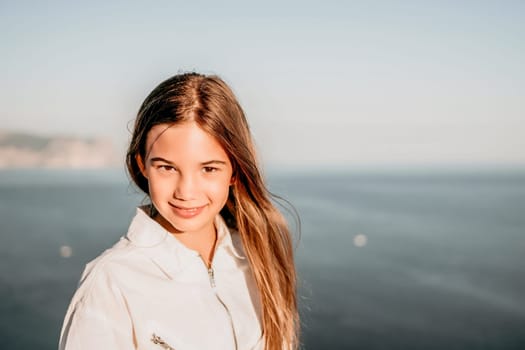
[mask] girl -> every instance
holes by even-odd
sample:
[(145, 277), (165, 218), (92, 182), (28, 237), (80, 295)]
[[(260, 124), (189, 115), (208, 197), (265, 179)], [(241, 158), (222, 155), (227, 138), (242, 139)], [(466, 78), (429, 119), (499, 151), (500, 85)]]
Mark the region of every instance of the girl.
[(174, 349), (178, 350), (197, 349), (248, 349), (285, 350), (298, 348), (298, 316), (296, 298), (296, 279), (291, 238), (284, 218), (272, 203), (257, 165), (254, 146), (244, 114), (232, 91), (219, 77), (187, 73), (175, 76), (163, 82), (150, 93), (139, 110), (126, 160), (128, 171), (135, 184), (150, 197), (151, 204), (139, 207), (126, 235), (116, 244), (87, 265), (66, 315), (61, 334), (60, 349)]

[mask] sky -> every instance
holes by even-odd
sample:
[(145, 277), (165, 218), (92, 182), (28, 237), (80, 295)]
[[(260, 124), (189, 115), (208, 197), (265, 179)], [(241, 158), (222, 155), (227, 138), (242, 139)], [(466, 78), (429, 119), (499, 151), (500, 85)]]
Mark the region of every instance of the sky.
[(306, 1), (253, 1), (95, 1), (85, 2), (57, 1), (0, 1), (0, 128), (49, 135), (105, 136), (111, 138), (120, 151), (126, 148), (131, 124), (142, 101), (157, 84), (176, 73), (190, 70), (219, 75), (230, 84), (247, 114), (263, 163), (271, 167), (342, 168), (355, 165), (405, 164), (419, 166), (436, 164), (525, 165), (525, 1)]

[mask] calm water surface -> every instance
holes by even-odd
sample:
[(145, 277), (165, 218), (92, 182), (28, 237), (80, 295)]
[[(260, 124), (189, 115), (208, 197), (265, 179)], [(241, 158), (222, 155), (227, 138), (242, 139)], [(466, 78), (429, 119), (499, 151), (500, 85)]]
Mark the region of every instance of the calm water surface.
[[(525, 349), (525, 173), (521, 170), (497, 171), (472, 171), (450, 172), (352, 171), (328, 174), (270, 174), (269, 181), (272, 192), (282, 195), (293, 203), (301, 216), (302, 234), (297, 246), (297, 262), (300, 280), (303, 349)], [(129, 184), (125, 176), (116, 171), (0, 171), (0, 349), (56, 349), (63, 316), (84, 265), (124, 234), (137, 206), (143, 199)], [(61, 245), (71, 247), (71, 257), (66, 257), (69, 251), (60, 250)]]

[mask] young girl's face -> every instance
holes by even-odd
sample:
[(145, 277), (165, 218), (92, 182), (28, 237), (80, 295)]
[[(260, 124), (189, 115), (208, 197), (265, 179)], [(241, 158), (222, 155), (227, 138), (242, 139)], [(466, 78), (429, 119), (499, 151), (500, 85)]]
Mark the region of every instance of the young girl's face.
[(173, 233), (210, 233), (214, 228), (214, 219), (223, 207), (228, 199), (229, 187), (232, 182), (232, 165), (226, 153), (214, 137), (204, 131), (195, 122), (188, 122), (180, 124), (171, 125), (163, 124), (154, 126), (148, 133), (146, 148), (146, 160), (139, 159), (139, 164), (149, 184), (149, 194), (152, 202), (162, 217), (159, 222)]

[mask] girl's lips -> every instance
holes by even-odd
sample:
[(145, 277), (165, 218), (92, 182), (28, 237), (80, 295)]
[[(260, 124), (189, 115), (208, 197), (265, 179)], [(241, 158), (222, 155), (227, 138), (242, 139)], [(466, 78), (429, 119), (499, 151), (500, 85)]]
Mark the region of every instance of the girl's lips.
[(190, 208), (178, 207), (174, 205), (170, 205), (174, 213), (178, 216), (184, 218), (192, 218), (200, 214), (202, 211), (206, 206), (207, 205), (202, 205), (204, 206)]

